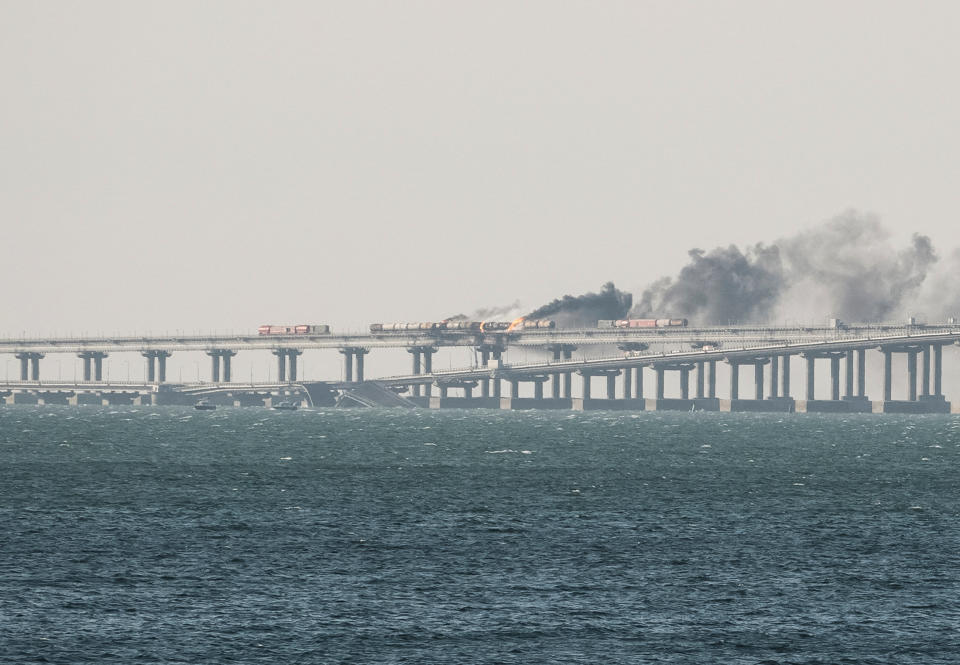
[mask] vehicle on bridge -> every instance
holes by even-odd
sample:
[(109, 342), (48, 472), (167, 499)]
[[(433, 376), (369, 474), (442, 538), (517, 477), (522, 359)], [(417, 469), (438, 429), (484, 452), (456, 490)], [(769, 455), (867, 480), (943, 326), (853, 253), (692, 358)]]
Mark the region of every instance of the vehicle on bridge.
[(612, 320), (598, 320), (598, 328), (657, 328), (688, 327), (688, 320), (684, 318), (664, 318), (662, 319), (634, 319)]
[(556, 329), (556, 321), (547, 319), (519, 320), (511, 322), (501, 321), (471, 321), (458, 319), (435, 322), (420, 322), (374, 323), (369, 326), (371, 334), (419, 331), (433, 332), (444, 331), (477, 332), (491, 332), (542, 329)]
[(307, 335), (330, 334), (330, 325), (315, 325), (299, 324), (297, 325), (262, 325), (258, 327), (258, 335)]

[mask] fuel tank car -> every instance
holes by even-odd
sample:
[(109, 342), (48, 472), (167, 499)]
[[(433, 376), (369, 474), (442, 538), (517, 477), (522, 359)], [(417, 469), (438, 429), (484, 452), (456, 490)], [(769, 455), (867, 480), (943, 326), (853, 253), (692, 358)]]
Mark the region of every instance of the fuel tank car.
[(478, 331), (482, 330), (482, 322), (476, 321), (454, 320), (444, 322), (444, 329), (452, 331)]
[(444, 324), (436, 322), (398, 322), (396, 323), (378, 323), (370, 324), (370, 330), (372, 333), (393, 332), (407, 332), (430, 331), (441, 329)]

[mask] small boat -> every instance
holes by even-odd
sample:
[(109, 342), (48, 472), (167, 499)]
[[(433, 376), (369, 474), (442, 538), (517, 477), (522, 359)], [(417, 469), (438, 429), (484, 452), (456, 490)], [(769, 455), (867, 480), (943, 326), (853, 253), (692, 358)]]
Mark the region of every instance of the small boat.
[(197, 410), (216, 410), (216, 405), (210, 403), (206, 400), (200, 400), (193, 406)]
[(289, 401), (282, 401), (272, 406), (272, 410), (280, 410), (293, 411), (297, 410), (298, 406), (294, 403)]

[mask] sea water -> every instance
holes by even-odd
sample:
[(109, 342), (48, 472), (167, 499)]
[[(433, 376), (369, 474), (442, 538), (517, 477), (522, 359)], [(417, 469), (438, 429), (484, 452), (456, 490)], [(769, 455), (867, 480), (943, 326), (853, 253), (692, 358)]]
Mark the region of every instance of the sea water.
[(269, 411), (243, 408), (205, 412), (175, 408), (1, 407), (0, 412), (0, 663), (951, 663), (960, 661), (960, 420), (946, 416), (800, 415), (357, 410)]

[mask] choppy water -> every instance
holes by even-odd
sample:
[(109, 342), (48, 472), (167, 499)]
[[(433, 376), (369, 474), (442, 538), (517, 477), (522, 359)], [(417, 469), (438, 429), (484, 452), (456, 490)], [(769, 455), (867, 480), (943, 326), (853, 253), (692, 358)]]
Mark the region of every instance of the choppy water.
[(0, 409), (0, 663), (943, 663), (960, 661), (960, 420), (948, 417), (554, 413), (222, 410), (9, 407)]

